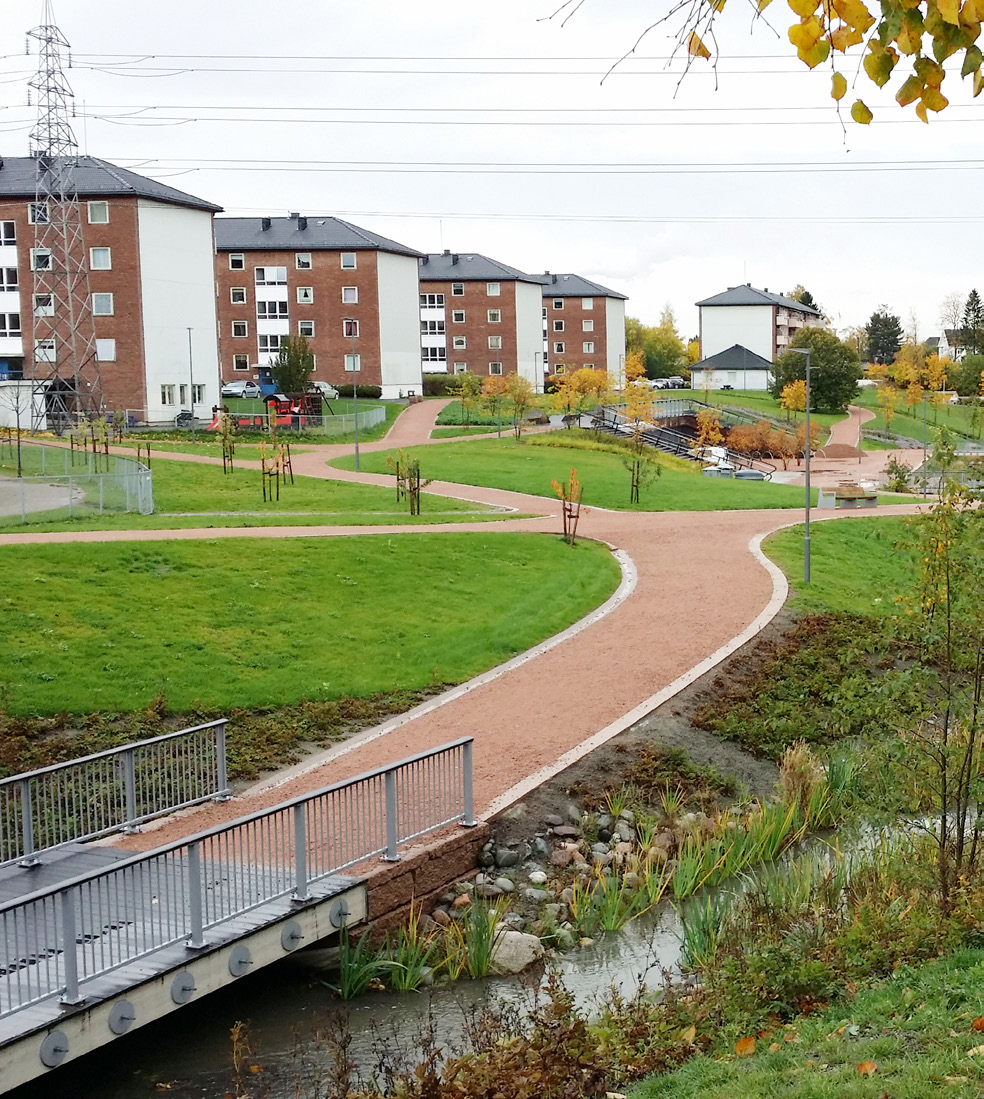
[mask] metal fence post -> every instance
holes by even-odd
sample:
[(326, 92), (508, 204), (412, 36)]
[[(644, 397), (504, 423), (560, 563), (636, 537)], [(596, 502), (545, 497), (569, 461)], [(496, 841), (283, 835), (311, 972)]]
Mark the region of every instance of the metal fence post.
[(188, 861), (187, 865), (189, 906), (189, 937), (186, 944), (189, 949), (201, 949), (205, 944), (204, 939), (200, 842), (193, 842), (188, 845), (187, 852)]
[(124, 831), (135, 831), (137, 817), (136, 786), (134, 752), (130, 749), (123, 753), (122, 760), (123, 768), (125, 807)]
[(214, 800), (220, 801), (229, 800), (231, 796), (228, 786), (226, 748), (226, 723), (223, 721), (216, 726), (215, 737), (215, 744), (217, 768), (217, 788)]
[(79, 990), (76, 923), (75, 918), (75, 895), (78, 889), (69, 889), (61, 892), (62, 946), (64, 965), (65, 987), (60, 1003), (67, 1006), (76, 1005), (82, 1002)]
[(293, 811), (294, 837), (295, 887), (292, 900), (298, 903), (306, 902), (309, 898), (307, 874), (307, 850), (305, 802), (294, 806)]
[(462, 747), (463, 818), (461, 824), (465, 827), (473, 827), (477, 825), (474, 815), (473, 788), (473, 743), (470, 739)]
[(382, 857), (384, 861), (396, 862), (400, 859), (397, 849), (398, 842), (396, 775), (395, 770), (387, 770), (384, 776), (385, 811), (386, 852)]
[(21, 780), (20, 787), (21, 815), (21, 827), (22, 835), (21, 839), (22, 867), (37, 866), (40, 860), (35, 854), (33, 811), (30, 780)]

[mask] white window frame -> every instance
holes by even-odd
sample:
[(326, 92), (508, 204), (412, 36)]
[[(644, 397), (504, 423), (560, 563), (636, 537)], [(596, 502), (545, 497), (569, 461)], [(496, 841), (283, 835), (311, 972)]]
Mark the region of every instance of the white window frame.
[(419, 303), (421, 308), (444, 308), (445, 304), (445, 295), (442, 293), (423, 293), (419, 295)]
[(501, 323), (501, 309), (490, 309), (488, 312), (488, 323)]
[(295, 269), (300, 270), (311, 270), (313, 267), (312, 253), (295, 253)]
[[(257, 300), (256, 305), (257, 318), (265, 320), (286, 320), (288, 317), (288, 303), (284, 300), (277, 299), (272, 301), (268, 300)], [(271, 312), (271, 305), (273, 308)]]
[(452, 350), (467, 350), (467, 338), (464, 336), (452, 336)]
[[(254, 286), (287, 285), (287, 268), (284, 266), (258, 266), (254, 268)], [(276, 272), (272, 280), (267, 277), (267, 272)], [(263, 277), (261, 281), (259, 272), (263, 272)], [(282, 272), (283, 278), (279, 277)]]
[(258, 343), (260, 354), (276, 354), (280, 349), (285, 335), (278, 333), (258, 334)]
[(582, 353), (589, 354), (593, 354), (595, 350), (595, 346), (594, 341), (586, 341), (582, 343)]
[(117, 342), (115, 338), (98, 338), (95, 340), (96, 350), (96, 357), (99, 362), (115, 362), (117, 358)]
[(487, 282), (486, 286), (487, 296), (501, 296), (501, 282)]
[(489, 362), (489, 375), (501, 376), (503, 372), (503, 365), (501, 361), (497, 362)]
[(452, 323), (466, 323), (466, 310), (452, 310)]
[(342, 323), (343, 330), (342, 334), (344, 338), (359, 338), (360, 334), (360, 323), (358, 319), (352, 318), (343, 318)]
[[(19, 312), (11, 313), (0, 313), (4, 319), (3, 330), (0, 334), (11, 338), (18, 338), (22, 336), (23, 332), (23, 326), (21, 314)], [(12, 324), (9, 318), (16, 318), (16, 324)]]
[[(30, 251), (30, 266), (32, 271), (50, 271), (52, 268), (52, 254), (50, 249), (44, 248), (32, 248)], [(46, 257), (47, 262), (39, 265), (37, 260), (42, 257)]]
[[(33, 225), (38, 224), (45, 225), (50, 224), (50, 210), (47, 202), (28, 202), (28, 222)], [(39, 218), (36, 216), (39, 212), (43, 215)]]
[(562, 363), (557, 363), (559, 364), (555, 364), (554, 373), (559, 375), (566, 373), (566, 364)]
[(361, 354), (357, 353), (346, 353), (344, 356), (344, 370), (347, 372), (356, 373), (361, 372)]
[(594, 323), (593, 319), (582, 319), (582, 332), (594, 332)]
[(463, 362), (455, 362), (453, 365), (453, 373), (457, 375), (459, 374), (463, 374), (468, 372), (467, 364)]
[(340, 268), (343, 270), (353, 270), (357, 269), (357, 252), (342, 252), (340, 255)]
[(553, 353), (558, 354), (565, 354), (565, 344), (561, 342), (555, 342), (553, 345)]
[(314, 304), (314, 292), (313, 287), (304, 286), (296, 288), (296, 299), (298, 304)]
[(444, 335), (446, 331), (446, 321), (437, 319), (439, 320), (422, 320), (420, 323), (422, 335)]
[(315, 322), (312, 320), (298, 320), (298, 335), (307, 338), (313, 338), (315, 334)]
[(115, 303), (114, 294), (106, 292), (92, 293), (91, 303), (92, 315), (96, 317), (111, 316), (115, 315)]
[(244, 287), (230, 287), (230, 304), (247, 304), (247, 289)]
[(19, 290), (19, 279), (17, 267), (0, 267), (0, 290), (15, 291)]
[(359, 304), (359, 288), (356, 286), (343, 286), (341, 289), (341, 302), (344, 304)]
[(463, 283), (452, 283), (451, 288), (451, 292), (452, 296), (464, 296), (465, 292)]
[[(87, 219), (89, 224), (108, 224), (110, 221), (110, 210), (108, 201), (94, 200), (87, 203)], [(96, 215), (104, 213), (104, 217)]]
[(498, 335), (490, 335), (488, 338), (488, 349), (493, 350), (502, 350), (502, 337)]
[[(55, 316), (55, 299), (52, 293), (33, 294), (33, 313), (35, 317)], [(46, 304), (39, 303), (39, 299), (48, 299)]]
[(233, 371), (246, 371), (250, 369), (249, 356), (250, 355), (242, 353), (233, 354)]
[(555, 319), (553, 322), (553, 332), (563, 332), (565, 329), (565, 322), (561, 319)]
[(231, 323), (231, 334), (233, 338), (248, 338), (248, 321), (244, 320), (233, 320)]
[(563, 310), (564, 306), (564, 299), (559, 298), (557, 299), (553, 299), (552, 307), (556, 310)]
[[(107, 271), (112, 270), (112, 249), (109, 247), (102, 246), (89, 248), (89, 265), (91, 271)], [(96, 261), (97, 254), (100, 255), (105, 254), (106, 261), (105, 265), (98, 265)]]
[(33, 352), (34, 362), (41, 362), (52, 363), (56, 361), (57, 351), (55, 337), (38, 339), (35, 343)]
[(421, 357), (424, 362), (447, 362), (446, 348), (442, 346), (440, 347), (425, 347), (421, 349)]
[(4, 220), (0, 222), (0, 245), (9, 245), (16, 244), (16, 222), (12, 220)]
[(582, 309), (586, 311), (594, 309), (594, 298), (582, 298)]
[(166, 407), (175, 405), (175, 386), (172, 384), (161, 384), (160, 388), (161, 394), (161, 404)]
[(245, 270), (245, 255), (242, 253), (229, 253), (229, 270)]

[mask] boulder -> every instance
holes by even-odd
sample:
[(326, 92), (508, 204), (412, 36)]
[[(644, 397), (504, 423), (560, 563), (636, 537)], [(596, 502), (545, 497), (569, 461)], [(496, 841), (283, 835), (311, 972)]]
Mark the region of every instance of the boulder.
[(498, 932), (493, 945), (491, 963), (492, 973), (507, 975), (520, 973), (543, 957), (544, 947), (538, 937), (518, 931), (505, 929)]
[(541, 870), (537, 870), (529, 874), (529, 880), (532, 885), (539, 886), (545, 885), (547, 881), (547, 874)]
[(495, 856), (495, 865), (500, 868), (506, 868), (514, 866), (519, 862), (519, 852), (505, 848), (501, 848), (496, 851)]
[(442, 927), (447, 927), (451, 921), (447, 911), (441, 908), (436, 908), (431, 914), (432, 921)]
[(511, 879), (502, 876), (495, 879), (494, 886), (502, 892), (505, 893), (513, 893), (515, 886)]

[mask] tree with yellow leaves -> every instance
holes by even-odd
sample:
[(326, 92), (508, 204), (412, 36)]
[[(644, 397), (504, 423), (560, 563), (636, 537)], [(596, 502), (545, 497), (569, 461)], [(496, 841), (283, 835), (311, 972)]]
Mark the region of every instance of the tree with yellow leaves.
[(720, 445), (724, 440), (724, 435), (722, 430), (718, 410), (711, 408), (702, 408), (697, 412), (696, 421), (696, 434), (693, 441), (692, 448), (699, 456), (704, 449), (711, 446)]
[(881, 385), (877, 393), (877, 402), (882, 411), (885, 424), (886, 431), (890, 431), (898, 403), (899, 391), (894, 385)]
[(583, 367), (569, 373), (555, 374), (550, 380), (553, 386), (551, 397), (551, 405), (564, 413), (568, 428), (590, 404), (603, 404), (610, 399), (610, 387), (607, 372), (589, 367)]
[(645, 442), (645, 433), (652, 428), (657, 415), (657, 399), (643, 376), (636, 375), (626, 386), (624, 398), (624, 415), (631, 433), (631, 448), (623, 463), (630, 473), (630, 503), (639, 503), (641, 488), (661, 475), (661, 469), (654, 449)]
[(491, 411), (495, 411), (497, 422), (497, 433), (501, 438), (501, 420), (502, 402), (508, 391), (508, 384), (506, 378), (501, 375), (488, 375), (482, 379), (481, 398), (484, 405)]
[(797, 411), (805, 412), (806, 406), (806, 379), (796, 379), (783, 387), (780, 399), (780, 404), (787, 412), (787, 419), (789, 413)]

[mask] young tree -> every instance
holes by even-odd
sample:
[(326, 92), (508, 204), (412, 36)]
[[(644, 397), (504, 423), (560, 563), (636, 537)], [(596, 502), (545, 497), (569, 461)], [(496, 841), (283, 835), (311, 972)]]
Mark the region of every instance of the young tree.
[(702, 408), (697, 412), (696, 421), (696, 434), (692, 446), (694, 450), (698, 455), (707, 447), (719, 445), (724, 441), (724, 435), (722, 430), (718, 410), (713, 408)]
[(882, 411), (885, 423), (886, 431), (890, 431), (898, 403), (899, 391), (894, 385), (881, 385), (877, 393), (877, 401)]
[(630, 473), (630, 504), (640, 502), (640, 489), (660, 476), (662, 471), (653, 448), (645, 442), (645, 434), (656, 417), (656, 397), (644, 380), (637, 376), (626, 386), (624, 414), (631, 432), (631, 445), (628, 458), (623, 459), (623, 463)]
[(484, 405), (491, 412), (495, 411), (497, 422), (497, 433), (501, 437), (501, 418), (502, 402), (508, 391), (507, 379), (501, 375), (489, 375), (483, 378), (481, 398)]
[(271, 372), (274, 384), (285, 394), (304, 393), (315, 367), (314, 357), (306, 337), (289, 335), (283, 338), (277, 357), (272, 365)]
[(915, 415), (915, 408), (922, 402), (924, 394), (924, 390), (919, 380), (914, 380), (906, 388), (906, 404), (910, 411), (910, 415)]
[(524, 419), (534, 400), (534, 394), (532, 384), (522, 375), (516, 372), (509, 375), (507, 379), (507, 393), (512, 405), (512, 415), (514, 435), (518, 441), (521, 437)]
[(888, 311), (888, 306), (882, 305), (871, 317), (865, 327), (868, 357), (872, 362), (891, 363), (902, 344), (902, 329), (900, 317)]
[(686, 351), (686, 357), (687, 365), (691, 366), (700, 361), (701, 353), (701, 347), (699, 337), (693, 337), (688, 341)]
[(863, 326), (856, 326), (847, 330), (844, 336), (844, 342), (853, 349), (861, 362), (869, 361), (867, 329)]
[(948, 369), (952, 364), (948, 357), (941, 358), (937, 353), (932, 353), (926, 360), (924, 371), (926, 387), (930, 394), (934, 409), (934, 423), (937, 422), (939, 408), (945, 399), (945, 393)]
[(458, 392), (463, 415), (464, 424), (468, 426), (470, 415), (476, 406), (482, 390), (482, 380), (478, 375), (468, 372), (457, 376), (460, 382)]
[(583, 367), (575, 371), (554, 376), (551, 380), (554, 386), (551, 404), (567, 417), (567, 426), (571, 427), (574, 419), (590, 405), (604, 403), (609, 393), (608, 378), (607, 372), (587, 367)]
[[(858, 382), (862, 374), (856, 353), (830, 330), (818, 327), (804, 327), (797, 332), (791, 343), (791, 348), (810, 348), (811, 382), (810, 389), (811, 407), (820, 412), (842, 412), (859, 391)], [(770, 393), (778, 399), (789, 383), (806, 378), (806, 356), (787, 350), (773, 365)]]
[(973, 354), (984, 352), (984, 303), (976, 289), (972, 289), (969, 293), (965, 304), (962, 322), (962, 342), (967, 352)]
[(788, 468), (789, 461), (795, 457), (798, 452), (797, 440), (792, 434), (781, 428), (770, 428), (767, 440), (767, 449), (774, 457), (782, 461), (784, 471)]
[(790, 412), (805, 412), (806, 406), (806, 384), (805, 379), (798, 379), (790, 382), (783, 388), (780, 399), (780, 404), (787, 412), (787, 419)]

